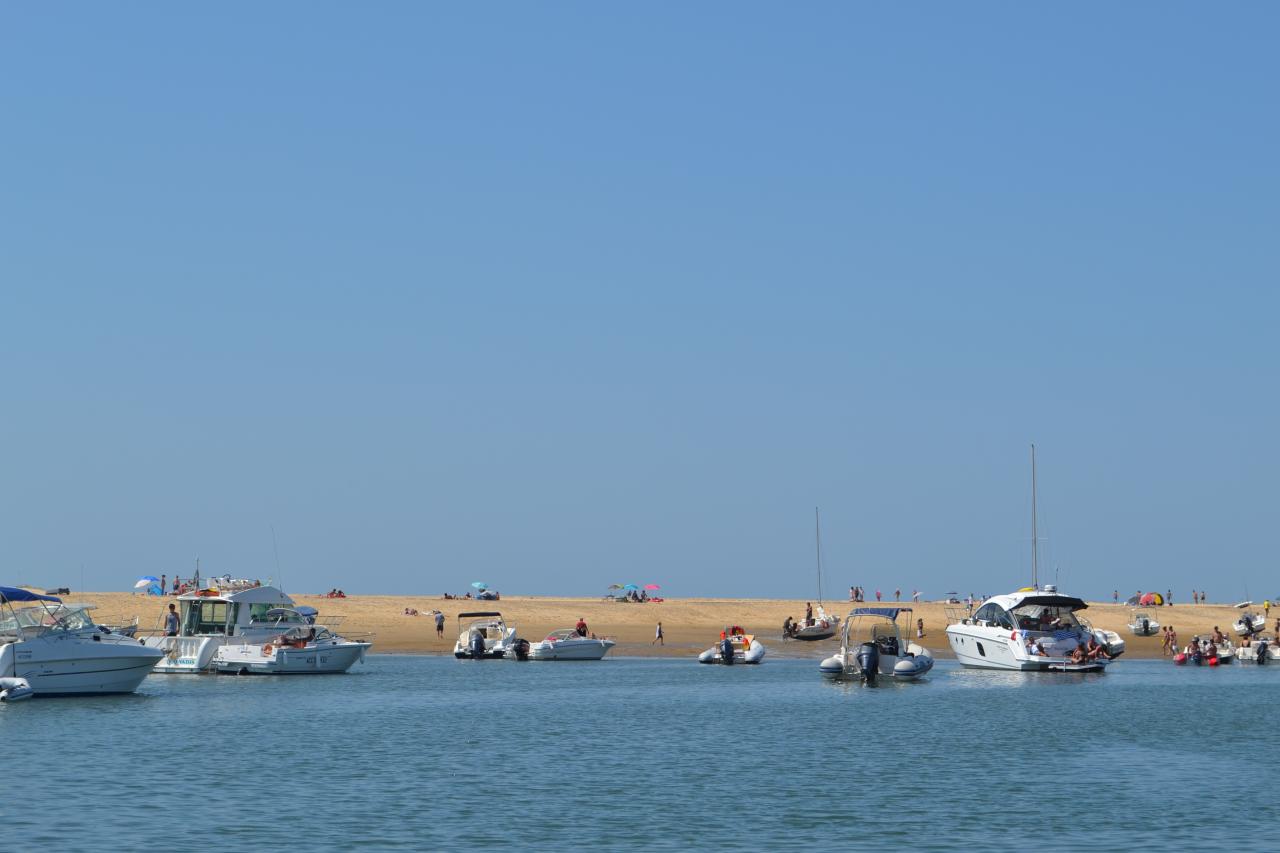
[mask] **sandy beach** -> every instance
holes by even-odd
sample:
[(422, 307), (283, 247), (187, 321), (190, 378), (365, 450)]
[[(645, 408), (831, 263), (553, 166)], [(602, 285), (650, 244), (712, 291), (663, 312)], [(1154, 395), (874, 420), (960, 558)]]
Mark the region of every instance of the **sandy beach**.
[[(686, 598), (639, 604), (589, 598), (507, 597), (496, 603), (423, 596), (352, 596), (345, 599), (329, 599), (321, 595), (294, 594), (296, 604), (316, 607), (322, 616), (342, 616), (341, 631), (374, 633), (374, 652), (439, 654), (451, 652), (457, 636), (457, 613), (496, 609), (527, 638), (536, 641), (555, 629), (572, 627), (580, 616), (586, 620), (592, 632), (618, 640), (614, 655), (689, 656), (711, 645), (725, 625), (736, 624), (760, 636), (774, 656), (814, 657), (817, 649), (833, 646), (835, 641), (812, 643), (781, 640), (781, 627), (786, 617), (803, 617), (805, 600), (762, 599)], [(140, 631), (157, 628), (169, 599), (126, 593), (85, 593), (66, 596), (66, 601), (97, 604), (96, 619), (103, 624), (139, 618)], [(1154, 608), (1161, 625), (1172, 624), (1184, 644), (1191, 635), (1210, 633), (1215, 625), (1228, 634), (1240, 611), (1229, 605), (1205, 604)], [(1116, 631), (1125, 639), (1129, 658), (1161, 657), (1161, 637), (1134, 637), (1126, 627), (1132, 610), (1122, 605), (1092, 603), (1084, 615), (1096, 626)], [(944, 630), (948, 621), (944, 608), (957, 606), (927, 602), (912, 605), (911, 624), (919, 617), (926, 623), (923, 644), (939, 657), (951, 657)], [(433, 619), (427, 614), (434, 608), (446, 614), (445, 637), (437, 639)], [(652, 645), (657, 621), (662, 621), (666, 645)], [(828, 605), (828, 610), (843, 615), (854, 605), (844, 602)], [(405, 608), (416, 609), (422, 616), (405, 616)], [(898, 622), (905, 627), (905, 613)]]

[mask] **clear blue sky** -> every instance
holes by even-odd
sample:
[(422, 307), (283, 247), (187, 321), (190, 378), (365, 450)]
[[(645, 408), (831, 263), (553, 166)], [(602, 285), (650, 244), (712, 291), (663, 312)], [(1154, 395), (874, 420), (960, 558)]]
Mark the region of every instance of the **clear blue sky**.
[(1272, 3), (988, 4), (438, 4), (392, 3), (6, 4), (0, 12), (0, 448), (0, 582), (80, 586), (125, 589), (138, 574), (187, 571), (199, 555), (206, 572), (274, 576), (273, 524), (287, 589), (439, 594), (482, 579), (509, 593), (597, 594), (611, 581), (659, 582), (673, 595), (812, 596), (814, 505), (822, 506), (829, 585), (997, 593), (1030, 577), (1029, 442), (1039, 445), (1044, 566), (1077, 593), (1204, 588), (1219, 601), (1276, 593), (1280, 223), (1279, 7)]

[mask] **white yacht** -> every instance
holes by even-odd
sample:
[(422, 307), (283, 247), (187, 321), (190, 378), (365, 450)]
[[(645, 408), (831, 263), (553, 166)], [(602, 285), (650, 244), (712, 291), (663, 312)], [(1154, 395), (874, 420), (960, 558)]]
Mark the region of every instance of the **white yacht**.
[(855, 679), (873, 686), (881, 676), (897, 681), (915, 680), (930, 671), (934, 663), (931, 653), (920, 645), (903, 639), (896, 620), (901, 612), (912, 613), (912, 608), (855, 608), (845, 619), (840, 652), (822, 661), (818, 669), (825, 677)]
[(1150, 636), (1156, 634), (1160, 630), (1161, 625), (1150, 611), (1143, 609), (1134, 609), (1128, 626), (1135, 636)]
[[(108, 627), (96, 625), (89, 615), (89, 606), (66, 606), (55, 596), (42, 595), (16, 588), (0, 587), (0, 679), (25, 680), (33, 694), (39, 696), (120, 694), (133, 692), (164, 655), (137, 640), (114, 633)], [(20, 698), (21, 686), (7, 680), (9, 697)], [(31, 603), (24, 607), (14, 607), (14, 603)]]
[[(515, 626), (508, 627), (498, 611), (459, 612), (458, 617), (459, 633), (454, 652), (455, 657), (459, 659), (496, 659), (505, 657), (509, 651), (514, 656), (518, 642)], [(464, 628), (461, 621), (465, 619), (473, 620)]]
[(840, 629), (840, 617), (826, 614), (823, 602), (822, 571), (823, 567), (819, 511), (815, 506), (815, 539), (817, 562), (817, 595), (818, 607), (815, 615), (806, 618), (802, 623), (793, 626), (785, 638), (809, 641), (816, 641), (828, 639), (836, 635)]
[[(1036, 460), (1034, 443), (1031, 447), (1032, 513), (1032, 585), (1013, 593), (989, 598), (975, 612), (963, 615), (948, 609), (948, 614), (954, 621), (946, 629), (949, 642), (958, 660), (966, 667), (1013, 670), (1102, 671), (1111, 660), (1124, 653), (1125, 643), (1115, 632), (1095, 629), (1078, 614), (1089, 606), (1080, 598), (1059, 594), (1055, 585), (1040, 586), (1038, 582), (1038, 528), (1036, 510)], [(1086, 646), (1093, 640), (1104, 649), (1090, 657), (1075, 653), (1078, 647)]]
[(229, 641), (218, 648), (209, 667), (218, 672), (240, 674), (330, 674), (347, 672), (355, 663), (363, 661), (372, 643), (366, 639), (335, 633), (342, 617), (326, 617), (323, 625), (314, 624), (314, 615), (302, 612), (312, 608), (274, 608), (266, 612), (272, 636), (261, 645), (242, 634), (240, 643)]
[(554, 631), (541, 642), (532, 644), (528, 657), (533, 660), (601, 660), (617, 642), (611, 638), (597, 638), (580, 635), (576, 629), (571, 628)]
[(236, 584), (227, 587), (215, 586), (177, 597), (175, 601), (179, 606), (179, 635), (146, 637), (145, 644), (162, 652), (165, 658), (155, 667), (158, 673), (200, 673), (210, 671), (242, 673), (323, 673), (344, 672), (364, 657), (371, 643), (364, 639), (351, 639), (338, 636), (325, 625), (315, 625), (295, 607), (293, 600), (276, 587)]
[[(1052, 584), (1041, 589), (1027, 588), (1013, 593), (990, 597), (970, 616), (963, 616), (946, 628), (949, 643), (958, 660), (966, 667), (1018, 670), (1102, 671), (1112, 659), (1123, 653), (1123, 642), (1111, 632), (1096, 631), (1078, 614), (1088, 606), (1082, 599), (1058, 593)], [(1072, 658), (1077, 646), (1086, 645), (1095, 640), (1107, 653), (1084, 661)]]

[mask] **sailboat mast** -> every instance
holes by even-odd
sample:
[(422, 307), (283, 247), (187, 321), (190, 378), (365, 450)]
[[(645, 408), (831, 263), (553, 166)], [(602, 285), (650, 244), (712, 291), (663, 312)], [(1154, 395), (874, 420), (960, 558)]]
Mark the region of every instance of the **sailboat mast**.
[(818, 601), (820, 606), (823, 602), (822, 585), (822, 557), (820, 535), (820, 529), (819, 508), (815, 506), (815, 535), (817, 566), (817, 581)]
[(1038, 577), (1038, 529), (1036, 511), (1036, 478), (1035, 447), (1032, 443), (1031, 449), (1032, 495), (1032, 512), (1033, 532), (1032, 541), (1033, 551), (1032, 555), (1033, 587), (1039, 590)]

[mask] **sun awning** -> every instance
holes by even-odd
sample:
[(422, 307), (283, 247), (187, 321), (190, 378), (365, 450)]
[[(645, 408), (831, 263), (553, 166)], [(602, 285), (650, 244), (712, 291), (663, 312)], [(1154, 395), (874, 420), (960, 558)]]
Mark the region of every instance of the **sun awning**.
[(0, 586), (0, 603), (11, 602), (48, 601), (61, 603), (61, 599), (55, 596), (51, 596), (34, 593), (24, 589), (5, 587)]

